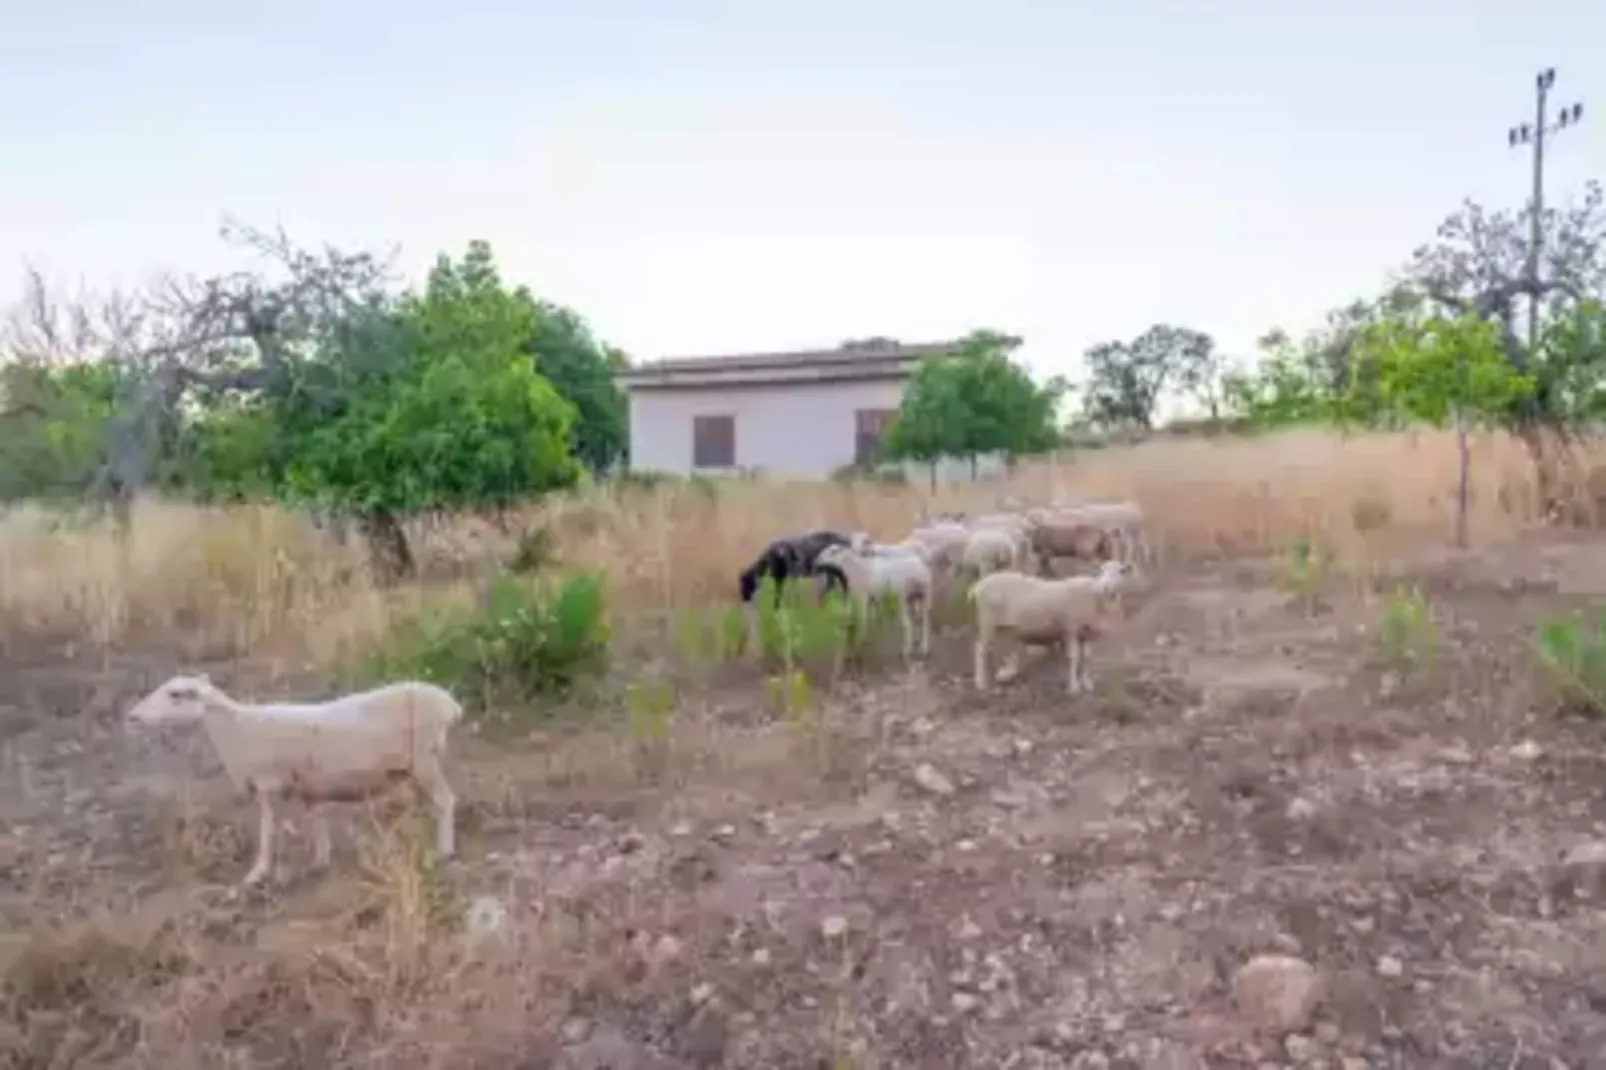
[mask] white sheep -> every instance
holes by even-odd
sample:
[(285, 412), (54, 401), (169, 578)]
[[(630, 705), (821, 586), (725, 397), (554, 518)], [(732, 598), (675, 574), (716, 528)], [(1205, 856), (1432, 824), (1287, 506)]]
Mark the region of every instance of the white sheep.
[(918, 609), (921, 621), (920, 653), (924, 656), (930, 651), (933, 580), (931, 568), (921, 554), (864, 555), (848, 547), (829, 547), (821, 553), (817, 563), (837, 567), (846, 578), (850, 595), (863, 610), (874, 597), (891, 595), (897, 600), (904, 636), (905, 657), (912, 653), (914, 643), (912, 609)]
[[(1018, 643), (1035, 646), (1064, 645), (1068, 655), (1068, 692), (1073, 695), (1093, 687), (1085, 665), (1087, 644), (1102, 633), (1106, 616), (1113, 612), (1134, 572), (1129, 563), (1105, 561), (1097, 574), (1048, 579), (1003, 570), (980, 579), (967, 595), (977, 608), (977, 629), (974, 650), (975, 684), (978, 690), (988, 690), (988, 658), (993, 642), (1000, 633), (1013, 637)], [(999, 674), (1000, 681), (1010, 679), (1019, 671), (1020, 653), (1017, 648)]]
[(938, 521), (914, 528), (904, 542), (917, 544), (924, 548), (928, 563), (942, 569), (948, 569), (959, 563), (966, 543), (970, 536), (970, 530), (961, 523), (949, 521)]
[(1001, 570), (1019, 570), (1022, 562), (1022, 544), (1016, 533), (1008, 528), (982, 528), (969, 534), (962, 550), (961, 564), (968, 571), (979, 577)]
[(259, 814), (257, 857), (240, 885), (254, 885), (266, 877), (272, 864), (276, 802), (293, 799), (304, 803), (312, 816), (317, 866), (328, 866), (331, 850), (327, 819), (317, 808), (320, 803), (357, 801), (373, 796), (396, 781), (409, 779), (430, 799), (436, 813), (436, 851), (442, 859), (455, 855), (455, 798), (442, 769), (449, 728), (463, 717), (462, 707), (450, 693), (431, 683), (405, 681), (323, 702), (250, 704), (234, 701), (203, 676), (176, 676), (154, 690), (127, 713), (127, 721), (141, 726), (200, 722), (235, 788), (257, 799)]

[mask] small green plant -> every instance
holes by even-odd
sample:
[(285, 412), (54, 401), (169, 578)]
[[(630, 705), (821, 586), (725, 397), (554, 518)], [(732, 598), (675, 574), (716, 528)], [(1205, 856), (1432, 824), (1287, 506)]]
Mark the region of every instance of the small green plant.
[(724, 660), (724, 638), (721, 630), (717, 630), (714, 621), (702, 610), (691, 608), (680, 611), (676, 618), (675, 627), (675, 643), (678, 655), (685, 664), (700, 665)]
[(786, 720), (800, 727), (811, 727), (816, 718), (812, 686), (807, 675), (800, 671), (792, 670), (767, 678), (765, 687), (769, 698)]
[(480, 712), (506, 704), (522, 707), (538, 697), (566, 693), (606, 668), (609, 640), (604, 579), (599, 574), (583, 573), (537, 583), (505, 574), (494, 578), (475, 605), (446, 611), (426, 610), (396, 627), (385, 644), (359, 667), (359, 674), (368, 679), (411, 677), (432, 681), (452, 690), (473, 711)]
[(1381, 613), (1378, 632), (1378, 641), (1383, 657), (1390, 667), (1400, 671), (1428, 668), (1438, 654), (1440, 635), (1429, 603), (1419, 589), (1414, 586), (1410, 588), (1397, 587), (1386, 596)]
[(1284, 562), (1284, 580), (1289, 589), (1305, 603), (1308, 609), (1313, 608), (1324, 583), (1328, 566), (1327, 556), (1322, 547), (1307, 536), (1302, 536), (1289, 545)]
[(629, 729), (634, 746), (634, 757), (638, 771), (646, 778), (653, 779), (661, 776), (667, 764), (676, 698), (673, 686), (667, 681), (640, 681), (630, 684), (626, 691), (626, 707)]
[(1596, 717), (1606, 715), (1606, 610), (1601, 610), (1591, 622), (1581, 614), (1549, 621), (1541, 626), (1536, 637), (1536, 649), (1540, 667), (1555, 691), (1559, 706), (1565, 711)]
[(728, 607), (721, 615), (718, 622), (719, 658), (724, 662), (739, 655), (746, 647), (749, 629), (746, 614), (740, 607)]

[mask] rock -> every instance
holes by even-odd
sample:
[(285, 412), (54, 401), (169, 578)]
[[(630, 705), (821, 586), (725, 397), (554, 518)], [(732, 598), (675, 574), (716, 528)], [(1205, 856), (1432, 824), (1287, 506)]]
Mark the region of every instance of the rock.
[(554, 1064), (555, 1070), (677, 1070), (686, 1066), (683, 1062), (660, 1055), (645, 1044), (632, 1040), (616, 1028), (599, 1024), (584, 1041), (564, 1049)]
[(1291, 820), (1299, 821), (1307, 820), (1316, 814), (1316, 805), (1303, 797), (1295, 797), (1288, 804), (1285, 811), (1286, 816)]
[(1232, 981), (1234, 999), (1240, 1013), (1253, 1028), (1274, 1034), (1284, 1034), (1304, 1028), (1323, 996), (1322, 977), (1313, 966), (1302, 959), (1287, 955), (1266, 954), (1254, 957), (1237, 971)]
[(971, 993), (962, 991), (955, 991), (951, 997), (951, 1003), (955, 1011), (964, 1014), (972, 1012), (980, 1005), (981, 1001), (979, 997)]
[(1532, 740), (1524, 740), (1510, 747), (1509, 753), (1518, 760), (1530, 762), (1537, 760), (1543, 753), (1542, 748)]
[(1400, 978), (1404, 972), (1404, 965), (1397, 957), (1390, 955), (1384, 955), (1377, 961), (1377, 971), (1380, 976), (1387, 978)]
[(1316, 1049), (1314, 1042), (1308, 1037), (1299, 1033), (1292, 1033), (1286, 1036), (1284, 1043), (1284, 1048), (1290, 1060), (1297, 1064), (1308, 1063), (1314, 1056)]
[(676, 1049), (698, 1067), (716, 1067), (724, 1065), (725, 1057), (730, 1035), (730, 1026), (728, 1014), (716, 1003), (707, 1003), (699, 1008), (682, 1029), (675, 1045)]
[(471, 900), (466, 909), (464, 921), (465, 933), (470, 941), (478, 941), (494, 935), (502, 931), (505, 925), (507, 913), (501, 902), (495, 896), (481, 895)]
[(918, 786), (930, 793), (943, 796), (953, 795), (956, 789), (952, 781), (929, 763), (921, 763), (913, 770), (913, 778)]
[(840, 938), (847, 932), (849, 925), (847, 918), (837, 915), (831, 915), (822, 920), (821, 927), (821, 933), (828, 940)]
[(1563, 853), (1560, 864), (1564, 876), (1572, 884), (1572, 894), (1579, 898), (1594, 897), (1606, 893), (1606, 840), (1592, 840), (1575, 844)]

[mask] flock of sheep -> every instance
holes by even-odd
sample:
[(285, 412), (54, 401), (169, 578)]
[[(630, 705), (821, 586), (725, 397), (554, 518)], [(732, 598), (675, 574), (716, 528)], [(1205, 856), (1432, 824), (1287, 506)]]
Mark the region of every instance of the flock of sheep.
[[(1067, 689), (1072, 695), (1091, 688), (1085, 654), (1137, 574), (1133, 563), (1151, 559), (1140, 508), (1129, 502), (1099, 500), (966, 517), (951, 515), (929, 519), (897, 544), (873, 544), (866, 534), (819, 531), (775, 541), (740, 577), (741, 601), (750, 603), (766, 576), (780, 588), (791, 579), (807, 577), (844, 591), (859, 603), (890, 596), (901, 609), (906, 655), (914, 652), (914, 613), (920, 615), (920, 653), (929, 653), (932, 601), (939, 584), (974, 578), (967, 595), (976, 608), (975, 685), (989, 688), (989, 650), (1000, 636), (1028, 646), (1062, 646), (1068, 657)], [(436, 852), (443, 860), (455, 855), (455, 798), (442, 767), (450, 728), (464, 716), (462, 706), (448, 691), (431, 684), (409, 680), (319, 703), (245, 703), (232, 699), (203, 676), (177, 676), (160, 685), (127, 713), (128, 723), (146, 726), (201, 723), (233, 786), (258, 802), (257, 854), (240, 886), (257, 885), (271, 873), (279, 806), (299, 802), (312, 818), (315, 864), (327, 866), (331, 853), (330, 829), (320, 804), (370, 799), (398, 781), (409, 781), (430, 800), (436, 815)], [(1098, 564), (1095, 572), (1052, 579), (1054, 559), (1068, 557)], [(1005, 681), (1020, 671), (1018, 648), (998, 676)], [(1033, 558), (1042, 576), (1026, 572)]]
[[(975, 684), (979, 691), (989, 688), (989, 653), (997, 637), (1008, 636), (1027, 646), (1062, 646), (1068, 655), (1068, 690), (1072, 695), (1092, 687), (1085, 663), (1087, 643), (1098, 636), (1102, 620), (1135, 577), (1134, 563), (1151, 559), (1140, 507), (1131, 502), (1100, 500), (970, 516), (951, 514), (930, 519), (896, 543), (873, 543), (866, 534), (820, 530), (774, 541), (739, 577), (741, 599), (749, 604), (766, 576), (774, 581), (777, 599), (791, 577), (814, 577), (824, 589), (837, 588), (862, 605), (874, 598), (891, 598), (899, 608), (906, 656), (915, 652), (915, 618), (919, 618), (920, 654), (929, 654), (932, 604), (938, 584), (974, 579), (967, 596), (976, 607)], [(1060, 557), (1101, 563), (1094, 573), (1054, 578), (1054, 561)], [(1019, 669), (1018, 650), (999, 675), (1010, 679)], [(1034, 560), (1040, 576), (1025, 571)]]

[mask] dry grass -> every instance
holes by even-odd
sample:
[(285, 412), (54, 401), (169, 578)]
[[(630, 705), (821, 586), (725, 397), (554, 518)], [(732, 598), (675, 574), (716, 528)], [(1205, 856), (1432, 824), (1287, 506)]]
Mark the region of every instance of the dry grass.
[[(531, 510), (521, 523), (551, 529), (562, 566), (606, 570), (619, 608), (650, 611), (728, 601), (736, 569), (775, 535), (821, 525), (862, 527), (881, 537), (900, 537), (924, 509), (990, 506), (1010, 495), (1039, 501), (1065, 492), (1132, 496), (1145, 507), (1158, 545), (1178, 554), (1274, 552), (1301, 538), (1320, 539), (1339, 560), (1362, 567), (1407, 547), (1442, 543), (1450, 532), (1455, 479), (1454, 447), (1446, 435), (1338, 437), (1299, 432), (1259, 440), (1161, 441), (1131, 449), (1083, 454), (1070, 463), (1025, 465), (1009, 482), (945, 487), (934, 497), (918, 486), (729, 484), (712, 495), (705, 486), (685, 485), (567, 499)], [(342, 544), (300, 518), (270, 507), (212, 509), (149, 500), (138, 505), (130, 543), (120, 544), (102, 523), (66, 524), (51, 515), (19, 508), (0, 521), (0, 649), (17, 651), (41, 640), (95, 645), (159, 644), (195, 660), (273, 651), (286, 657), (340, 658), (383, 631), (390, 613), (418, 592), (376, 592), (357, 543)], [(1478, 442), (1471, 531), (1481, 544), (1508, 538), (1531, 521), (1530, 468), (1520, 446), (1501, 436)], [(473, 517), (416, 526), (411, 534), (437, 596), (457, 578), (493, 567), (510, 555), (509, 539)]]
[[(115, 717), (150, 677), (203, 661), (245, 691), (351, 657), (418, 599), (458, 598), (511, 553), (511, 538), (471, 518), (413, 531), (425, 576), (410, 589), (376, 590), (360, 554), (286, 512), (142, 502), (126, 545), (98, 526), (17, 510), (0, 522), (0, 926), (0, 1061), (20, 1067), (496, 1066), (841, 1067), (1065, 1065), (1093, 1050), (1115, 1065), (1252, 1065), (1285, 1057), (1280, 1045), (1236, 1032), (1219, 976), (1248, 953), (1291, 946), (1334, 974), (1335, 994), (1310, 1042), (1324, 1059), (1421, 1066), (1486, 1055), (1500, 1065), (1606, 1050), (1555, 1002), (1606, 968), (1606, 920), (1575, 872), (1558, 884), (1543, 867), (1598, 818), (1599, 759), (1565, 729), (1535, 724), (1516, 628), (1554, 607), (1513, 603), (1499, 583), (1544, 566), (1593, 577), (1587, 546), (1553, 559), (1535, 551), (1529, 465), (1519, 445), (1494, 437), (1478, 441), (1471, 527), (1480, 555), (1448, 555), (1456, 453), (1445, 435), (1338, 438), (1300, 433), (1256, 441), (1169, 441), (1024, 468), (1007, 483), (951, 488), (744, 484), (593, 495), (541, 506), (522, 523), (551, 530), (560, 567), (606, 569), (616, 618), (730, 601), (736, 569), (773, 535), (829, 523), (896, 538), (924, 510), (1075, 493), (1130, 495), (1142, 503), (1167, 563), (1162, 608), (1107, 652), (1098, 697), (1069, 709), (1051, 672), (980, 704), (968, 690), (963, 635), (946, 633), (930, 666), (814, 696), (805, 715), (774, 717), (755, 681), (675, 682), (665, 739), (596, 730), (500, 746), (465, 736), (457, 761), (464, 860), (443, 872), (430, 865), (422, 817), (391, 800), (351, 814), (329, 875), (302, 871), (311, 850), (286, 840), (287, 881), (269, 895), (226, 901), (251, 852), (251, 814), (196, 776), (206, 760), (126, 737)], [(1393, 570), (1420, 580), (1447, 622), (1440, 668), (1410, 686), (1380, 677), (1370, 634), (1379, 605), (1357, 586), (1292, 599), (1278, 563), (1246, 561), (1303, 542), (1353, 576)], [(937, 764), (955, 786), (951, 797), (911, 787), (912, 767)], [(1538, 737), (1552, 765), (1509, 758), (1511, 742)], [(1385, 953), (1405, 960), (1404, 979), (1380, 984), (1373, 965)]]

